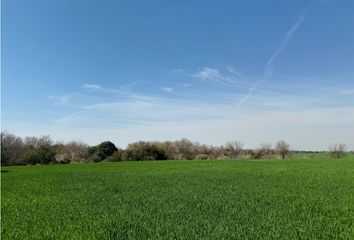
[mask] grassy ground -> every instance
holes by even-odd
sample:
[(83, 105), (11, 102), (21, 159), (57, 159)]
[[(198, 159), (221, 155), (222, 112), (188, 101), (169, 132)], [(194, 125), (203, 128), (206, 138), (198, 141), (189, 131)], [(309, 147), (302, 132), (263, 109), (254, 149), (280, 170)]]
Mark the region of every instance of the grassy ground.
[(2, 167), (1, 231), (3, 239), (177, 239), (354, 239), (354, 156), (348, 156), (344, 159), (337, 160), (329, 159), (325, 156), (303, 155), (296, 155), (290, 160), (241, 160), (134, 162), (75, 165), (62, 165), (11, 167)]

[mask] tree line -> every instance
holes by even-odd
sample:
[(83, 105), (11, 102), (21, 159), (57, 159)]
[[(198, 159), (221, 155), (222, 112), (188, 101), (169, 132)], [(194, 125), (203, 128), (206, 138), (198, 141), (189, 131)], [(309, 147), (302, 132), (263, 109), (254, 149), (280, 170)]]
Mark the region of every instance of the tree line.
[[(242, 143), (238, 141), (229, 142), (221, 146), (206, 145), (191, 141), (185, 138), (174, 141), (140, 141), (129, 144), (125, 149), (120, 148), (110, 141), (105, 141), (95, 146), (91, 146), (79, 141), (73, 141), (66, 143), (55, 142), (48, 136), (22, 138), (7, 132), (1, 132), (1, 165), (26, 165), (58, 163), (77, 163), (100, 162), (104, 161), (109, 162), (132, 161), (161, 160), (189, 160), (226, 159), (249, 158), (258, 159), (287, 158), (291, 153), (290, 145), (284, 141), (277, 142), (274, 146), (271, 144), (262, 144), (258, 149), (244, 149)], [(333, 157), (342, 157), (345, 150), (345, 145), (341, 144), (331, 146), (330, 151)]]

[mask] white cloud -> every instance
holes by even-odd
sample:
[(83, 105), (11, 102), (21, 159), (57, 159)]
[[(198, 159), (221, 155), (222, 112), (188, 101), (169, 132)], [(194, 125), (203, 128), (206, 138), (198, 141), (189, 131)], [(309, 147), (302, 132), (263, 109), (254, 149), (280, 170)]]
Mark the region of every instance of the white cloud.
[(81, 87), (88, 90), (96, 91), (104, 89), (99, 85), (97, 84), (85, 84)]
[(64, 105), (69, 104), (69, 100), (76, 95), (78, 94), (76, 93), (69, 93), (71, 94), (59, 95), (55, 95), (57, 96), (52, 95), (47, 98), (53, 101), (57, 104), (60, 105)]
[(219, 71), (219, 70), (211, 68), (205, 67), (197, 73), (193, 75), (193, 76), (198, 78), (212, 80), (216, 78), (216, 79), (220, 79), (221, 77)]
[(160, 89), (166, 92), (171, 93), (173, 90), (173, 88), (171, 87), (163, 87)]
[(226, 68), (227, 72), (223, 71), (222, 73), (219, 69), (208, 67), (204, 67), (196, 73), (190, 75), (191, 77), (204, 81), (209, 81), (228, 87), (233, 87), (246, 88), (245, 84), (244, 86), (245, 81), (248, 82), (248, 79), (244, 76), (239, 73), (238, 73), (231, 68), (230, 67)]

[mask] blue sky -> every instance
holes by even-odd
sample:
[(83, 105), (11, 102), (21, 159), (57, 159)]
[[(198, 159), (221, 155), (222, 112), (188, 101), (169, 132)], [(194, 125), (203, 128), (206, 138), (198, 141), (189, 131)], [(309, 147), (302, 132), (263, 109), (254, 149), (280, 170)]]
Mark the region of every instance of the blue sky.
[(203, 1), (148, 1), (28, 0), (3, 0), (2, 5), (2, 128), (21, 136), (49, 134), (55, 139), (66, 141), (78, 138), (92, 145), (108, 138), (123, 147), (130, 142), (138, 140), (172, 140), (185, 137), (208, 144), (221, 144), (233, 140), (239, 140), (247, 147), (255, 147), (264, 142), (275, 142), (280, 139), (288, 141), (294, 149), (325, 149), (332, 143), (345, 142), (349, 149), (354, 149), (354, 3), (350, 0), (308, 0), (286, 1), (281, 0)]

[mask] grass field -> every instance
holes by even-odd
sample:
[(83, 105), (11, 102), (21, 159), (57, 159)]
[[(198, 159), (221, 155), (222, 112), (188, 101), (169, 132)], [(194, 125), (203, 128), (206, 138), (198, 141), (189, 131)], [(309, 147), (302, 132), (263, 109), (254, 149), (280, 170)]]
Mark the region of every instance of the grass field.
[(348, 156), (340, 160), (330, 159), (326, 156), (304, 155), (296, 155), (289, 160), (232, 160), (135, 162), (34, 166), (12, 167), (2, 167), (1, 231), (3, 239), (177, 239), (354, 239), (354, 156)]

